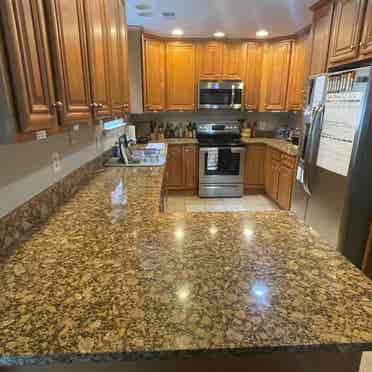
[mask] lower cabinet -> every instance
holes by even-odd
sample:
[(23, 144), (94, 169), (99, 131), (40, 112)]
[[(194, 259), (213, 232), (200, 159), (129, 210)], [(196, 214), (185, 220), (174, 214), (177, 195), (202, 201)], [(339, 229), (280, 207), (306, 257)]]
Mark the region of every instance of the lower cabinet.
[(247, 193), (251, 193), (258, 192), (264, 190), (265, 180), (265, 167), (266, 149), (266, 145), (262, 144), (248, 144), (246, 150), (245, 169), (245, 173), (244, 188)]
[(197, 186), (197, 146), (193, 144), (168, 144), (168, 150), (166, 172), (166, 186), (168, 190), (196, 190)]
[(268, 148), (266, 153), (265, 174), (265, 190), (267, 195), (273, 200), (278, 203), (281, 208), (286, 210), (290, 210), (294, 177), (295, 172), (296, 158), (293, 156), (288, 155), (274, 149)]

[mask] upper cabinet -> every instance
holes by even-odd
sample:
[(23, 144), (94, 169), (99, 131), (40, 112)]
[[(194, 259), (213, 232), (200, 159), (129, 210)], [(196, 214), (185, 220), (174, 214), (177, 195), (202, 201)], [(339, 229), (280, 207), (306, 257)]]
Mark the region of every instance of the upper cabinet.
[(109, 31), (107, 27), (106, 18), (106, 11), (104, 2), (101, 0), (85, 0), (84, 5), (87, 30), (87, 41), (90, 72), (90, 81), (92, 104), (91, 102), (94, 119), (100, 119), (112, 116), (111, 115), (110, 88), (110, 79), (108, 39), (108, 35)]
[(143, 38), (143, 73), (144, 77), (143, 81), (144, 89), (144, 107), (145, 111), (163, 111), (165, 107), (165, 42), (157, 39), (149, 38)]
[(222, 78), (223, 58), (223, 44), (220, 42), (203, 42), (197, 45), (198, 72), (200, 80), (218, 80)]
[(195, 110), (195, 53), (195, 46), (193, 43), (181, 42), (168, 42), (166, 46), (166, 66), (167, 70), (166, 85), (167, 107), (168, 110)]
[(121, 115), (129, 110), (128, 58), (127, 49), (127, 30), (125, 14), (125, 4), (123, 0), (3, 0), (0, 15), (2, 38), (4, 45), (6, 61), (0, 65), (1, 74), (9, 75), (9, 96), (12, 97), (9, 110), (13, 113), (18, 125), (16, 139), (23, 140), (35, 138), (35, 133), (42, 130), (46, 133), (38, 133), (38, 139), (59, 131), (59, 127), (69, 127), (75, 124), (83, 125), (92, 123), (94, 119), (110, 119), (113, 115)]
[(223, 54), (223, 63), (222, 76), (224, 80), (243, 80), (246, 52), (246, 43), (238, 42), (234, 42), (230, 41), (224, 43)]
[(333, 2), (323, 3), (312, 8), (314, 12), (312, 30), (312, 40), (310, 64), (310, 75), (318, 75), (327, 71), (330, 38), (332, 22), (333, 8)]
[(70, 125), (74, 123), (83, 124), (90, 124), (92, 119), (88, 61), (86, 41), (86, 34), (83, 5), (81, 0), (48, 0), (47, 5), (51, 27), (53, 47), (52, 49), (55, 75), (55, 79), (57, 94), (57, 108), (60, 118), (62, 126)]
[(368, 0), (366, 11), (364, 26), (360, 51), (363, 56), (363, 58), (372, 58), (372, 0)]
[(334, 18), (332, 33), (331, 45), (329, 61), (330, 65), (337, 65), (341, 63), (346, 63), (351, 61), (358, 57), (363, 23), (366, 0), (337, 0), (335, 5)]
[(292, 51), (290, 72), (289, 77), (289, 81), (287, 101), (287, 107), (288, 111), (297, 111), (302, 110), (305, 99), (305, 87), (307, 82), (308, 60), (307, 58), (308, 54), (308, 42), (307, 37), (303, 37), (293, 42)]
[(262, 44), (254, 42), (248, 42), (247, 44), (246, 69), (244, 82), (245, 100), (245, 106), (246, 110), (258, 110), (260, 97), (261, 74), (262, 68)]
[(286, 111), (286, 101), (288, 85), (292, 41), (280, 41), (266, 44), (264, 50), (263, 73), (260, 111)]
[(128, 111), (129, 107), (129, 102), (128, 85), (129, 87), (128, 76), (127, 47), (127, 42), (126, 27), (123, 23), (125, 19), (124, 5), (122, 0), (113, 0), (106, 2), (107, 12), (107, 21), (109, 33), (109, 39), (110, 75), (111, 101), (112, 112), (113, 116), (119, 116)]
[(2, 0), (0, 16), (4, 31), (5, 44), (9, 61), (12, 87), (15, 94), (16, 115), (22, 132), (27, 133), (43, 130), (53, 133), (58, 129), (58, 124), (55, 106), (56, 102), (54, 89), (50, 53), (50, 46), (48, 41), (43, 2), (39, 0)]

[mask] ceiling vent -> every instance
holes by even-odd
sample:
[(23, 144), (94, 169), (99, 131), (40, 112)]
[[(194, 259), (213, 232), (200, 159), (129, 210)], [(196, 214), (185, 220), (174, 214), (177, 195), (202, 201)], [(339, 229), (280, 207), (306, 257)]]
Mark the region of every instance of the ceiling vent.
[(164, 18), (172, 20), (173, 19), (175, 19), (176, 14), (174, 13), (176, 12), (163, 12), (162, 15)]

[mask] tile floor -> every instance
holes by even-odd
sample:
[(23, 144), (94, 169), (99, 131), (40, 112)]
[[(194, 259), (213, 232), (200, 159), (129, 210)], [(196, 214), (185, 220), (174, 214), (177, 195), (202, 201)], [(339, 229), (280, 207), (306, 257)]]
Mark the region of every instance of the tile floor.
[(280, 209), (269, 199), (263, 195), (253, 195), (245, 196), (242, 198), (200, 198), (196, 196), (188, 196), (170, 195), (168, 199), (168, 203), (167, 212), (219, 212), (232, 211), (230, 212), (239, 211), (260, 211), (275, 210)]

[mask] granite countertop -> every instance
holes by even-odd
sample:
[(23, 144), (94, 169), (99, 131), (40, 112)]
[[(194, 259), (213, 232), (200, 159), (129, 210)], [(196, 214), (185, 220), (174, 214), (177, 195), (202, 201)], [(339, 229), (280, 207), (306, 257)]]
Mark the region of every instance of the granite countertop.
[(254, 213), (242, 212), (172, 214), (159, 212), (160, 192), (164, 169), (159, 168), (111, 168), (99, 174), (67, 203), (25, 242), (20, 245), (16, 253), (0, 263), (0, 365), (17, 365), (86, 360), (127, 360), (176, 358), (180, 357), (242, 355), (253, 352), (322, 350), (347, 351), (372, 350), (372, 283), (338, 253), (321, 241), (291, 213), (279, 211)]
[(298, 152), (298, 146), (296, 146), (286, 141), (281, 139), (267, 138), (252, 138), (243, 142), (247, 144), (253, 143), (264, 144), (268, 146), (278, 150), (291, 156), (297, 156)]
[(163, 140), (154, 141), (154, 140), (149, 141), (152, 143), (163, 143), (179, 145), (186, 144), (198, 144), (198, 140), (195, 138), (167, 138)]

